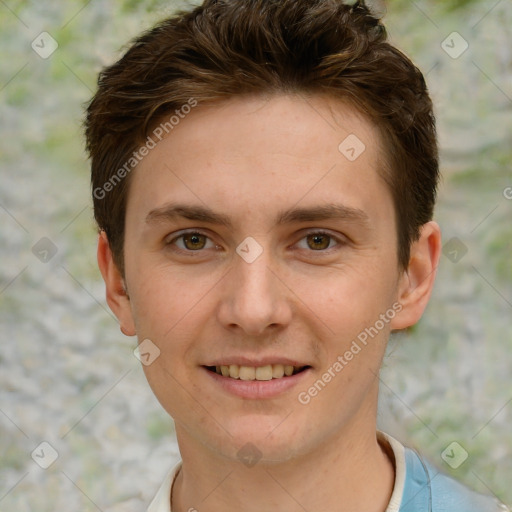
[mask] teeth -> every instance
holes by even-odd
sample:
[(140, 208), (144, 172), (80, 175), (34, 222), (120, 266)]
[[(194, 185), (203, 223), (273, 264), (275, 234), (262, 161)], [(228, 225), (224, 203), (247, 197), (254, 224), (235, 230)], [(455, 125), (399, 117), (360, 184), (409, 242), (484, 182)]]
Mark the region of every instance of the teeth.
[(256, 370), (254, 367), (240, 366), (239, 371), (239, 376), (240, 380), (255, 380), (256, 374)]
[(278, 365), (272, 365), (272, 377), (275, 378), (280, 378), (284, 376), (284, 366), (280, 364), (276, 364)]
[(252, 367), (235, 365), (231, 365), (226, 365), (216, 366), (216, 373), (223, 376), (246, 381), (256, 380), (261, 381), (267, 381), (293, 375), (297, 371), (302, 367), (296, 367), (289, 365), (276, 364), (259, 367)]
[(239, 376), (239, 366), (237, 365), (230, 365), (229, 368), (229, 376), (232, 378), (237, 379), (241, 378)]
[(265, 381), (272, 380), (273, 375), (272, 366), (273, 365), (266, 365), (268, 366), (258, 367), (256, 368), (255, 375), (256, 380)]

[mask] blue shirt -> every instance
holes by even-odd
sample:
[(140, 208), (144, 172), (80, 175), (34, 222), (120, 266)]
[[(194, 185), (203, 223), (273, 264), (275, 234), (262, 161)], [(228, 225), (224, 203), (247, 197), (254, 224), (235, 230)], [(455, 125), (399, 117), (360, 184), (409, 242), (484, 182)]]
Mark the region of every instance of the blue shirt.
[(508, 511), (507, 507), (498, 502), (495, 498), (477, 493), (464, 486), (452, 478), (440, 472), (423, 459), (413, 450), (405, 447), (405, 459), (406, 471), (405, 482), (399, 512), (489, 512)]

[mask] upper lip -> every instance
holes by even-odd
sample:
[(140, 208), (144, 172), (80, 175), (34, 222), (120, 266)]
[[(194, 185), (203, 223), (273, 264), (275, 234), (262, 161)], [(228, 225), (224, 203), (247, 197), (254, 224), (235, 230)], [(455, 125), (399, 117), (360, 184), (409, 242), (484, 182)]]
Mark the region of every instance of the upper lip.
[(286, 366), (293, 366), (297, 367), (310, 366), (306, 363), (292, 359), (278, 356), (271, 356), (259, 358), (251, 358), (244, 356), (234, 356), (232, 357), (224, 357), (221, 359), (215, 359), (203, 366), (225, 366), (234, 365), (252, 367), (260, 367), (270, 365), (275, 365), (280, 364)]

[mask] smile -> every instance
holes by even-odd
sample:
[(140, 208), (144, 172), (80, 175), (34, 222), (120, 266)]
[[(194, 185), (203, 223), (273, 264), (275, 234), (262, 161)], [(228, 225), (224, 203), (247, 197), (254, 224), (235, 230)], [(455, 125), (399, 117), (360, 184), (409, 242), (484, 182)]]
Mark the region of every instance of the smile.
[(256, 367), (231, 364), (232, 365), (209, 366), (205, 367), (210, 371), (227, 378), (245, 381), (269, 381), (273, 379), (279, 379), (288, 377), (300, 373), (310, 366), (295, 366), (279, 364), (272, 364)]

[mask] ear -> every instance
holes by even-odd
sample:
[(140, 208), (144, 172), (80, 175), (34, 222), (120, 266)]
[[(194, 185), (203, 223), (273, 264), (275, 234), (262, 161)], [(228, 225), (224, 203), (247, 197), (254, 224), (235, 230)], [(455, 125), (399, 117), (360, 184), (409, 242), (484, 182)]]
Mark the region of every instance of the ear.
[(126, 336), (134, 336), (136, 332), (132, 314), (130, 300), (126, 290), (124, 280), (114, 261), (107, 236), (105, 232), (101, 230), (98, 240), (97, 257), (98, 265), (106, 286), (106, 299), (109, 306), (119, 321), (121, 330)]
[(405, 329), (417, 323), (423, 314), (431, 295), (438, 267), (441, 250), (441, 234), (439, 226), (436, 222), (430, 221), (422, 226), (419, 239), (411, 245), (409, 265), (400, 278), (398, 290), (398, 302), (402, 305), (402, 309), (391, 322), (391, 330)]

